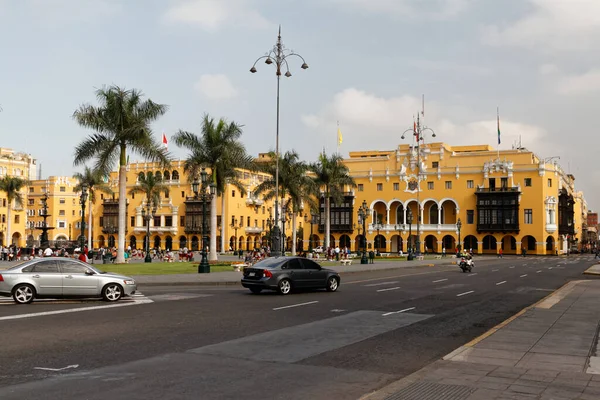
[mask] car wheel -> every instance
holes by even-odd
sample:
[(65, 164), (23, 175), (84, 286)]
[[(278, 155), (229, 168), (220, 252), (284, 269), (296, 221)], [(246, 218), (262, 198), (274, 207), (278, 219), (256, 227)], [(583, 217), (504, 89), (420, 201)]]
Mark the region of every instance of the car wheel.
[(18, 304), (28, 304), (32, 302), (35, 296), (35, 289), (31, 286), (27, 284), (18, 284), (13, 290), (13, 297), (14, 301)]
[(255, 287), (251, 287), (250, 290), (253, 294), (257, 294), (261, 293), (262, 289), (262, 288)]
[(330, 292), (334, 292), (338, 289), (339, 285), (338, 279), (336, 277), (332, 276), (328, 278), (327, 283), (326, 289)]
[(278, 287), (278, 292), (283, 295), (286, 295), (290, 293), (292, 288), (291, 281), (288, 279), (283, 279), (279, 282)]
[(102, 290), (102, 296), (105, 301), (114, 302), (120, 300), (123, 295), (123, 290), (121, 286), (117, 284), (113, 283), (106, 285)]

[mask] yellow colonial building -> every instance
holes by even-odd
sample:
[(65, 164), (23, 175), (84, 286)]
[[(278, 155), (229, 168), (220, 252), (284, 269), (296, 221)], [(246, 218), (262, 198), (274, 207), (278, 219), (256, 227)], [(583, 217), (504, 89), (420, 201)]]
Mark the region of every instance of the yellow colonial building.
[[(127, 168), (127, 209), (126, 246), (139, 249), (144, 249), (146, 229), (142, 211), (146, 206), (145, 196), (140, 194), (130, 195), (129, 190), (136, 185), (140, 176), (150, 174), (160, 176), (169, 189), (168, 196), (163, 196), (157, 209), (150, 222), (150, 248), (178, 250), (185, 247), (197, 251), (201, 246), (201, 233), (202, 205), (200, 200), (194, 197), (191, 184), (183, 168), (184, 161), (174, 161), (169, 169), (159, 168), (157, 164), (141, 162), (129, 164)], [(243, 196), (237, 187), (228, 184), (224, 194), (213, 200), (217, 202), (217, 251), (221, 253), (236, 250), (252, 250), (267, 243), (267, 236), (271, 227), (274, 213), (273, 204), (252, 195), (253, 189), (270, 176), (260, 173), (238, 170), (238, 178), (245, 185), (246, 192)], [(117, 246), (118, 218), (118, 172), (112, 172), (107, 182), (116, 194), (109, 196), (102, 193), (93, 208), (93, 247)], [(207, 204), (206, 228), (210, 230), (210, 204)], [(292, 231), (287, 222), (288, 232)], [(300, 228), (303, 221), (298, 221)]]
[[(478, 254), (496, 254), (501, 248), (504, 254), (520, 254), (524, 249), (528, 254), (549, 255), (561, 254), (580, 241), (587, 216), (587, 207), (582, 193), (575, 190), (575, 178), (561, 169), (557, 162), (548, 162), (523, 148), (498, 152), (487, 145), (453, 146), (441, 142), (424, 145), (399, 145), (395, 150), (351, 152), (345, 162), (358, 187), (349, 189), (342, 204), (331, 205), (331, 244), (358, 250), (366, 233), (367, 249), (375, 249), (383, 253), (406, 252), (410, 243), (414, 248), (419, 238), (421, 252), (454, 253), (459, 245)], [(319, 221), (312, 239), (312, 246), (323, 245), (323, 207)], [(366, 232), (362, 232), (362, 225), (358, 219), (358, 210), (364, 200), (370, 210), (365, 224)], [(412, 224), (408, 224), (408, 214), (413, 215)]]
[[(12, 244), (19, 246), (25, 246), (25, 240), (26, 214), (27, 204), (8, 204), (6, 196), (6, 193), (0, 192), (0, 245), (4, 246)], [(0, 178), (7, 176), (13, 176), (28, 180), (36, 179), (36, 161), (31, 155), (13, 151), (12, 149), (0, 147)], [(10, 232), (8, 232), (8, 207), (11, 207), (11, 220)], [(22, 194), (25, 199), (27, 198), (26, 188), (24, 188)]]

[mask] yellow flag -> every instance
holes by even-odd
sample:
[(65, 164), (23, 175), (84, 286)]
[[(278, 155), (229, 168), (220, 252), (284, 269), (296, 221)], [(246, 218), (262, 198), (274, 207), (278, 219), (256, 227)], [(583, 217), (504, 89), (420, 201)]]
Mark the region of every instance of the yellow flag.
[(338, 146), (341, 145), (343, 140), (342, 135), (341, 129), (338, 126), (337, 134)]

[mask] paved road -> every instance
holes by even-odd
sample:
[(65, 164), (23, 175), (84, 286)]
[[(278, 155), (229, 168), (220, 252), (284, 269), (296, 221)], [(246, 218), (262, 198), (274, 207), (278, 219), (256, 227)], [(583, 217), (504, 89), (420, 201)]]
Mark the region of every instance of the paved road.
[[(239, 287), (141, 287), (142, 295), (111, 309), (101, 302), (41, 302), (26, 307), (0, 301), (0, 398), (4, 400), (44, 395), (45, 399), (103, 399), (107, 397), (137, 399), (250, 399), (254, 398), (295, 399), (353, 399), (413, 372), (441, 357), (573, 279), (586, 279), (581, 273), (594, 262), (591, 256), (563, 258), (517, 258), (489, 259), (479, 263), (472, 274), (464, 274), (456, 267), (425, 267), (347, 275), (338, 293), (306, 292), (284, 297), (269, 293), (254, 295)], [(60, 372), (40, 368), (69, 368)], [(26, 313), (43, 314), (21, 318)]]

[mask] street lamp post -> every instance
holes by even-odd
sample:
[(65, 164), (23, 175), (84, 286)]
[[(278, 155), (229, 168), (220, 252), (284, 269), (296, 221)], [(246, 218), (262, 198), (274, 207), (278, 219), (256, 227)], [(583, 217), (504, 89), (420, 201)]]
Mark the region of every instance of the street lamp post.
[(367, 206), (366, 200), (363, 200), (362, 204), (358, 211), (359, 221), (363, 222), (362, 223), (363, 239), (363, 249), (361, 259), (361, 264), (368, 264), (368, 261), (366, 253), (366, 229), (365, 224), (369, 214), (371, 210)]
[(83, 249), (85, 245), (85, 236), (84, 232), (85, 226), (85, 208), (88, 196), (87, 189), (87, 185), (83, 183), (82, 187), (82, 191), (80, 197), (80, 203), (82, 211), (81, 220), (81, 233), (79, 238), (81, 251), (83, 251)]
[(409, 225), (409, 234), (408, 253), (407, 260), (413, 260), (414, 256), (413, 257), (412, 238), (412, 227), (413, 217), (412, 210), (408, 207), (407, 214), (407, 221)]
[(146, 226), (146, 231), (145, 252), (146, 254), (144, 260), (145, 263), (151, 263), (152, 259), (150, 253), (150, 221), (157, 212), (157, 205), (152, 203), (154, 202), (147, 198), (146, 203), (146, 208), (142, 208), (142, 218), (144, 219)]
[(416, 138), (417, 154), (417, 162), (418, 170), (416, 190), (417, 194), (417, 227), (416, 250), (416, 255), (419, 256), (420, 254), (420, 240), (421, 234), (420, 227), (422, 215), (421, 215), (420, 192), (420, 184), (422, 172), (421, 167), (421, 142), (424, 142), (424, 138), (423, 133), (428, 130), (432, 132), (432, 137), (436, 137), (435, 132), (430, 128), (426, 127), (421, 124), (420, 117), (421, 116), (417, 115), (417, 120), (413, 127), (403, 132), (401, 138), (405, 140), (405, 134), (408, 132), (413, 132), (413, 136)]
[(318, 215), (316, 214), (312, 214), (311, 212), (311, 230), (309, 244), (309, 252), (312, 253), (313, 249), (313, 227), (318, 221)]
[(456, 224), (458, 232), (458, 246), (457, 246), (459, 254), (462, 253), (462, 248), (461, 235), (461, 231), (462, 223), (460, 218), (458, 218), (457, 224)]
[[(200, 192), (200, 198), (202, 202), (202, 242), (201, 261), (198, 267), (198, 273), (210, 273), (210, 266), (207, 257), (207, 242), (206, 215), (206, 203), (210, 200), (211, 202), (213, 197), (216, 193), (216, 186), (214, 183), (208, 184), (209, 179), (204, 167), (202, 169), (200, 174), (201, 178), (201, 188), (197, 179), (192, 182), (192, 189), (197, 199)], [(209, 190), (207, 193), (207, 187), (208, 186)]]
[(272, 241), (271, 250), (272, 256), (279, 256), (281, 247), (281, 233), (279, 229), (279, 184), (279, 120), (280, 78), (282, 74), (282, 65), (286, 70), (285, 76), (289, 78), (293, 75), (290, 73), (287, 59), (294, 56), (300, 58), (302, 62), (301, 68), (307, 70), (308, 66), (303, 57), (296, 53), (285, 48), (281, 38), (281, 26), (279, 30), (277, 41), (274, 47), (264, 56), (258, 58), (255, 62), (250, 70), (251, 73), (257, 73), (256, 65), (259, 60), (265, 59), (265, 63), (268, 65), (274, 64), (276, 68), (277, 85), (276, 128), (276, 151), (275, 196), (275, 215), (274, 219), (275, 223), (272, 230), (271, 241)]

